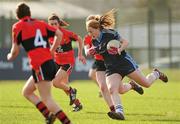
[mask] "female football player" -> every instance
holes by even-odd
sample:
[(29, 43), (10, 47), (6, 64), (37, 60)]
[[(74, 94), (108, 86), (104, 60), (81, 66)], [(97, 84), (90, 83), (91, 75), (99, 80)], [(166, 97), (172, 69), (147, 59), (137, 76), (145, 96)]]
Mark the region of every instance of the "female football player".
[[(108, 87), (113, 103), (115, 106), (115, 112), (111, 112), (107, 114), (113, 119), (125, 120), (123, 119), (125, 119), (123, 111), (123, 109), (119, 95), (119, 88), (122, 84), (123, 86), (122, 79), (126, 76), (127, 76), (144, 87), (148, 88), (152, 85), (155, 80), (159, 79), (163, 81), (163, 82), (167, 82), (168, 80), (167, 76), (161, 72), (157, 69), (155, 69), (149, 74), (146, 77), (142, 74), (137, 65), (130, 55), (125, 51), (128, 45), (128, 41), (122, 38), (118, 32), (116, 30), (112, 29), (108, 29), (105, 27), (109, 26), (110, 27), (115, 24), (115, 20), (114, 15), (115, 11), (114, 9), (110, 11), (101, 16), (99, 20), (89, 20), (86, 24), (86, 28), (89, 34), (92, 36), (93, 40), (93, 47), (92, 45), (91, 50), (92, 54), (94, 52), (98, 53), (103, 56), (106, 68), (106, 79)], [(114, 39), (119, 41), (119, 43), (121, 43), (120, 47), (117, 49), (112, 48), (111, 50), (107, 50), (107, 45), (109, 41), (114, 40)], [(112, 52), (107, 52), (110, 51)]]
[[(67, 84), (69, 81), (69, 75), (70, 75), (72, 70), (75, 63), (75, 58), (74, 51), (72, 47), (72, 41), (77, 41), (78, 47), (78, 58), (84, 65), (86, 62), (85, 58), (83, 55), (83, 43), (82, 38), (73, 32), (66, 29), (61, 26), (68, 26), (68, 23), (67, 23), (63, 20), (59, 18), (56, 14), (53, 14), (49, 16), (48, 21), (49, 25), (54, 26), (54, 27), (59, 29), (63, 34), (63, 38), (61, 43), (54, 53), (54, 58), (56, 65), (57, 63), (58, 71), (55, 78), (53, 82), (53, 85), (57, 88), (63, 89), (70, 97), (70, 104), (71, 106), (74, 102), (73, 110), (74, 109), (73, 111), (77, 111), (83, 108), (79, 100), (77, 99), (76, 98), (76, 89), (74, 89), (67, 85)], [(50, 39), (50, 43), (52, 44), (53, 43), (52, 41), (54, 40)]]
[[(22, 92), (25, 97), (26, 98), (32, 103), (33, 103), (46, 119), (46, 124), (52, 124), (54, 121), (50, 113), (51, 111), (62, 123), (63, 124), (71, 124), (70, 120), (68, 118), (65, 114), (54, 101), (51, 95), (51, 81), (55, 77), (56, 71), (55, 63), (54, 62), (52, 58), (52, 54), (55, 50), (60, 42), (62, 38), (62, 32), (55, 28), (42, 21), (40, 21), (36, 19), (31, 18), (31, 12), (29, 6), (24, 3), (19, 3), (17, 6), (16, 10), (16, 14), (17, 18), (19, 21), (13, 25), (12, 30), (12, 45), (10, 53), (7, 56), (7, 60), (11, 61), (16, 58), (19, 53), (20, 49), (20, 45), (21, 43), (23, 47), (27, 53), (30, 65), (32, 69), (32, 75), (27, 81), (24, 87)], [(51, 48), (50, 49), (49, 44), (47, 38), (51, 37), (53, 36), (57, 36)], [(36, 88), (38, 89), (40, 97), (39, 97), (33, 92), (37, 89)]]
[[(114, 110), (114, 106), (111, 99), (110, 95), (108, 91), (107, 84), (106, 86), (105, 74), (106, 68), (104, 64), (104, 60), (102, 55), (93, 53), (94, 52), (96, 51), (91, 51), (91, 47), (93, 46), (92, 37), (93, 36), (87, 35), (86, 35), (84, 39), (85, 51), (86, 55), (90, 55), (93, 54), (94, 56), (95, 61), (94, 64), (96, 68), (95, 72), (96, 74), (96, 78), (99, 85), (100, 90), (102, 95), (110, 109), (112, 111)], [(123, 86), (119, 87), (119, 93), (121, 93), (122, 94), (127, 92), (132, 89), (139, 93), (139, 94), (143, 94), (143, 89), (137, 85), (134, 81), (131, 81), (130, 83), (122, 85)], [(87, 17), (86, 22), (88, 22), (90, 20), (97, 20), (97, 22), (100, 18), (100, 16), (98, 15), (91, 15)], [(105, 27), (108, 28), (112, 28), (110, 27)]]

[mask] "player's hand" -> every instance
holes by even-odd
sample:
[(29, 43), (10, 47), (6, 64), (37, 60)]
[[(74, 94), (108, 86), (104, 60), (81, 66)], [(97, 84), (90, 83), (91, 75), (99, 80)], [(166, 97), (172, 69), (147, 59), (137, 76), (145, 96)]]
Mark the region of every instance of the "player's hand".
[(79, 55), (78, 57), (79, 61), (80, 61), (84, 64), (86, 64), (86, 60), (84, 56), (83, 55)]
[(9, 53), (7, 55), (7, 60), (10, 61), (12, 60), (12, 55), (13, 54)]
[(89, 48), (87, 52), (89, 56), (90, 55), (95, 55), (96, 53), (95, 47), (90, 47), (92, 48)]
[(123, 51), (121, 47), (119, 48), (118, 49), (118, 53), (120, 56), (122, 51)]
[(109, 54), (114, 55), (118, 54), (118, 48), (114, 47), (110, 47), (110, 49), (108, 51)]

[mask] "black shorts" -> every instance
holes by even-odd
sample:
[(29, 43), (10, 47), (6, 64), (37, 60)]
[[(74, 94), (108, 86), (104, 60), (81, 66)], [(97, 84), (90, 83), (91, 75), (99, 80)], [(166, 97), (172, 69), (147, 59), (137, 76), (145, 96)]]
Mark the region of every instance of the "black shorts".
[(95, 69), (93, 70), (97, 69), (96, 62), (95, 60), (92, 65), (92, 69)]
[(66, 64), (60, 65), (56, 63), (56, 67), (58, 71), (60, 68), (65, 71), (69, 74), (71, 74), (73, 67), (73, 65), (71, 64)]
[(130, 55), (126, 54), (125, 56), (115, 62), (111, 65), (109, 65), (105, 66), (107, 67), (106, 72), (106, 76), (109, 76), (115, 73), (117, 73), (121, 75), (122, 77), (122, 78), (127, 75), (135, 71), (138, 67), (138, 66), (135, 61), (134, 61)]
[(49, 60), (45, 62), (38, 68), (40, 69), (36, 70), (32, 69), (32, 74), (34, 79), (36, 83), (40, 81), (45, 80), (49, 81), (53, 80), (56, 74), (56, 66), (54, 61), (53, 60)]
[(96, 71), (106, 71), (106, 68), (104, 64), (104, 61), (100, 60), (95, 60), (92, 67), (94, 69), (96, 69)]

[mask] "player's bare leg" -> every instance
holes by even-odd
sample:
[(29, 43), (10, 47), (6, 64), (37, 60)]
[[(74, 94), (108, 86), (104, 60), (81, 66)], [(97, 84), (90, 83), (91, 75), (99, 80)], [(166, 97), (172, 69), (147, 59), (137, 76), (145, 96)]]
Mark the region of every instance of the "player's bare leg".
[(143, 88), (139, 86), (136, 82), (132, 80), (133, 81), (131, 81), (128, 83), (123, 83), (123, 85), (120, 85), (119, 89), (119, 93), (122, 94), (123, 94), (131, 90), (133, 90), (137, 92), (137, 93), (142, 95), (144, 92)]
[(122, 105), (121, 100), (119, 94), (119, 89), (120, 85), (123, 85), (121, 81), (122, 79), (122, 77), (118, 74), (114, 73), (116, 74), (113, 74), (109, 76), (106, 77), (106, 80), (108, 87), (111, 97), (112, 100), (115, 107), (115, 112), (109, 112), (108, 115), (110, 118), (120, 120), (124, 120), (125, 118), (124, 119), (124, 114)]
[[(152, 73), (151, 73), (146, 76), (143, 75), (140, 70), (135, 70), (135, 71), (128, 75), (128, 77), (132, 79), (139, 84), (144, 87), (148, 88), (153, 84), (155, 80), (160, 79), (160, 76), (161, 78), (162, 81), (162, 76), (161, 77), (160, 74), (162, 75), (162, 74), (161, 72), (156, 70), (152, 71)], [(168, 81), (167, 76), (163, 74), (163, 77), (167, 80), (164, 80), (164, 82), (167, 82)]]
[(47, 120), (50, 124), (54, 122), (56, 120), (52, 120), (52, 118), (50, 116), (50, 112), (46, 106), (34, 92), (36, 89), (34, 80), (32, 76), (27, 80), (27, 81), (23, 88), (22, 92), (23, 96), (27, 99), (33, 104), (34, 104), (44, 117), (45, 117), (47, 123)]
[(100, 90), (103, 97), (110, 109), (110, 111), (115, 111), (114, 108), (113, 102), (112, 102), (110, 94), (106, 83), (105, 72), (106, 71), (97, 71), (96, 73), (97, 81), (99, 85)]
[(50, 82), (46, 81), (41, 81), (37, 83), (37, 88), (39, 92), (40, 96), (42, 100), (50, 111), (64, 124), (71, 124), (71, 122), (64, 112), (60, 108), (55, 102), (52, 97), (51, 92), (51, 82), (49, 81)]
[[(89, 78), (95, 82), (98, 87), (99, 87), (99, 85), (97, 81), (96, 74), (96, 69), (91, 68), (89, 71), (88, 76)], [(99, 91), (99, 97), (102, 97), (101, 91)]]
[(67, 95), (69, 95), (70, 99), (70, 103), (68, 104), (72, 105), (74, 102), (76, 98), (76, 92), (77, 92), (75, 88), (70, 88), (72, 87), (68, 86), (67, 81), (68, 83), (68, 76), (67, 72), (61, 69), (60, 68), (56, 74), (56, 76), (53, 80), (53, 86), (60, 89), (64, 90)]

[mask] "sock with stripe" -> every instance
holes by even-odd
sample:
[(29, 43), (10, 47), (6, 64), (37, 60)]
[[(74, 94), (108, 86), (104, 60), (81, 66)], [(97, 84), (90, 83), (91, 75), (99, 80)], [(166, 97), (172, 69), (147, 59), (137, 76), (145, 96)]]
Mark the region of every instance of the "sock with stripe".
[(63, 124), (71, 124), (71, 122), (64, 112), (61, 110), (60, 111), (55, 114), (55, 115), (62, 123)]
[(48, 116), (50, 112), (44, 103), (42, 101), (38, 103), (37, 102), (36, 106), (39, 111), (40, 111), (45, 118), (48, 118)]

